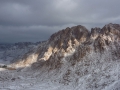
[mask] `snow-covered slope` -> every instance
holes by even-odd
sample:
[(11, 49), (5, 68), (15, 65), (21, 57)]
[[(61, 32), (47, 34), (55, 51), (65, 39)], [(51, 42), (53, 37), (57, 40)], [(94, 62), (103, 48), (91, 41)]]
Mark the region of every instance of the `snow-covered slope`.
[(26, 42), (18, 42), (20, 43), (10, 44), (0, 44), (0, 63), (5, 64), (9, 64), (15, 60), (18, 60), (16, 59), (20, 58), (26, 53), (32, 50), (36, 45), (32, 44), (34, 43)]
[(102, 29), (98, 28), (92, 28), (90, 33), (84, 26), (79, 25), (69, 28), (69, 27), (56, 33), (51, 36), (49, 40), (35, 47), (34, 49), (22, 56), (22, 58), (18, 58), (17, 62), (15, 62), (9, 65), (8, 66), (16, 68), (17, 69), (12, 71), (10, 70), (4, 70), (2, 69), (0, 73), (0, 85), (1, 90), (55, 90), (118, 90), (120, 89), (119, 84), (120, 86), (120, 25), (118, 24), (107, 24), (109, 25), (105, 25)]

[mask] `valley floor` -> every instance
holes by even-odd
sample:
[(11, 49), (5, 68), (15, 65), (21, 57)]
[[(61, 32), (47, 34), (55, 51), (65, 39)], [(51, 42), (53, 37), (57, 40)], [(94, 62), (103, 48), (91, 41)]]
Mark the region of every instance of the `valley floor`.
[[(101, 82), (100, 80), (99, 82), (95, 81), (97, 83), (95, 84), (100, 84), (102, 82), (107, 82), (106, 84), (104, 83), (104, 88), (100, 89), (98, 86), (98, 89), (96, 85), (96, 87), (91, 87), (87, 86), (88, 84), (88, 83), (92, 85), (94, 83), (92, 82), (91, 82), (86, 83), (86, 80), (91, 78), (90, 77), (91, 75), (89, 74), (84, 76), (79, 79), (79, 83), (75, 85), (74, 83), (68, 84), (68, 85), (57, 82), (57, 78), (55, 79), (51, 78), (51, 76), (52, 74), (46, 76), (46, 73), (40, 76), (40, 73), (39, 73), (35, 71), (31, 72), (27, 71), (26, 73), (26, 69), (23, 69), (19, 70), (21, 69), (10, 71), (11, 70), (0, 69), (1, 70), (0, 73), (0, 90), (120, 90), (120, 80), (115, 79), (111, 82), (106, 81), (102, 81), (105, 79), (102, 77), (100, 77)], [(95, 78), (93, 77), (92, 77), (93, 79)]]
[[(35, 74), (31, 75), (32, 73), (25, 72), (19, 73), (21, 74), (17, 73), (13, 74), (15, 72), (13, 71), (1, 71), (0, 74), (0, 90), (73, 90), (73, 88), (69, 86), (64, 85), (56, 83), (48, 79), (47, 81), (47, 79), (45, 80), (40, 79), (39, 77), (35, 77), (34, 75)], [(1, 70), (3, 70), (2, 68)]]

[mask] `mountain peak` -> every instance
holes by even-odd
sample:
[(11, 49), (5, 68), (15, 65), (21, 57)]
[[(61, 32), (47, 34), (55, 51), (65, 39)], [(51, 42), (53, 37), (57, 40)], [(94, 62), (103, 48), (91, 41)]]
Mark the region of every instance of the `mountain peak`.
[[(102, 29), (97, 27), (91, 29), (91, 32), (87, 30), (84, 26), (80, 25), (75, 26), (70, 28), (71, 27), (67, 27), (67, 28), (57, 32), (52, 35), (51, 35), (50, 39), (46, 42), (40, 45), (36, 51), (34, 50), (36, 55), (35, 55), (37, 59), (34, 61), (35, 60), (28, 61), (30, 60), (23, 58), (27, 61), (31, 63), (28, 64), (35, 62), (40, 61), (48, 63), (53, 65), (53, 67), (59, 63), (62, 62), (62, 58), (67, 56), (71, 55), (71, 58), (77, 60), (86, 56), (88, 52), (89, 54), (92, 51), (99, 52), (103, 53), (101, 52), (107, 49), (105, 48), (109, 48), (110, 45), (115, 42), (120, 42), (120, 25), (116, 24), (107, 24), (109, 25), (105, 25)], [(55, 61), (52, 60), (54, 59)], [(57, 63), (52, 63), (55, 62)]]
[(84, 26), (78, 25), (79, 26), (70, 27), (72, 28), (67, 27), (67, 28), (60, 31), (59, 31), (51, 36), (49, 40), (51, 41), (49, 42), (54, 41), (58, 41), (59, 43), (59, 39), (61, 41), (65, 41), (66, 43), (67, 40), (71, 40), (75, 39), (79, 41), (80, 42), (81, 41), (82, 42), (85, 40), (82, 41), (83, 37), (86, 38), (84, 37), (88, 37), (86, 36), (90, 33), (89, 32)]

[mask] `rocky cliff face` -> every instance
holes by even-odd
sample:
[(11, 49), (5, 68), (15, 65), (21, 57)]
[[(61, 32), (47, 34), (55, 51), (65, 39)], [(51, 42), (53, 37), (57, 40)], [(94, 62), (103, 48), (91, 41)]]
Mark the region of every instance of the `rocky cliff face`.
[[(71, 55), (71, 58), (75, 60), (79, 60), (85, 56), (87, 55), (85, 54), (92, 52), (90, 51), (101, 52), (101, 53), (108, 48), (110, 48), (111, 45), (116, 47), (117, 48), (119, 48), (120, 37), (120, 25), (116, 24), (107, 24), (109, 25), (105, 25), (102, 29), (98, 28), (92, 28), (90, 33), (84, 26), (76, 26), (71, 28), (67, 28), (64, 30), (58, 32), (52, 35), (49, 40), (47, 45), (47, 53), (46, 51), (42, 59), (41, 58), (38, 60), (44, 60), (48, 62), (52, 59), (57, 59), (53, 57), (55, 56), (53, 55), (58, 55), (55, 57), (58, 57), (58, 60), (55, 61), (58, 61), (64, 57), (68, 56), (66, 55)], [(117, 53), (119, 53), (119, 49), (117, 51)]]
[[(80, 59), (87, 55), (88, 53), (89, 55), (91, 51), (98, 52), (102, 53), (103, 52), (109, 48), (112, 50), (113, 46), (117, 49), (114, 50), (114, 52), (118, 57), (119, 59), (120, 49), (120, 25), (118, 24), (113, 24), (109, 23), (111, 24), (105, 25), (102, 29), (100, 28), (92, 28), (90, 33), (85, 27), (80, 25), (69, 28), (69, 27), (51, 35), (50, 39), (47, 41), (41, 44), (34, 50), (30, 53), (27, 54), (23, 57), (22, 62), (23, 66), (25, 66), (27, 64), (31, 64), (34, 62), (44, 63), (43, 64), (43, 65), (47, 63), (47, 65), (50, 65), (55, 68), (59, 66), (58, 64), (62, 64), (63, 57), (64, 58), (68, 56), (71, 58), (69, 59), (80, 61)], [(32, 57), (33, 54), (33, 57), (36, 56), (33, 61), (32, 59), (34, 59), (30, 57)], [(19, 63), (18, 61), (17, 63)], [(21, 63), (21, 60), (20, 61)]]

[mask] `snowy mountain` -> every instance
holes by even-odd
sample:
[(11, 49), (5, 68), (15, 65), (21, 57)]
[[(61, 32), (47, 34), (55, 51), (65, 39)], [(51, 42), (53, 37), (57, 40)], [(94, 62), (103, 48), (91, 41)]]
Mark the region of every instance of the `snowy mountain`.
[(120, 90), (120, 25), (118, 24), (111, 24), (111, 23), (106, 25), (102, 28), (92, 28), (91, 31), (87, 30), (85, 27), (80, 25), (69, 28), (69, 27), (53, 34), (49, 39), (49, 40), (38, 45), (31, 50), (15, 60), (15, 61), (7, 66), (7, 67), (11, 67), (17, 69), (12, 71), (11, 70), (3, 69), (0, 73), (0, 82), (1, 90), (55, 90)]
[(26, 53), (30, 51), (30, 50), (34, 48), (35, 44), (34, 46), (34, 43), (28, 42), (18, 42), (20, 43), (10, 44), (0, 44), (0, 63), (5, 64), (9, 64), (15, 60), (21, 57)]

